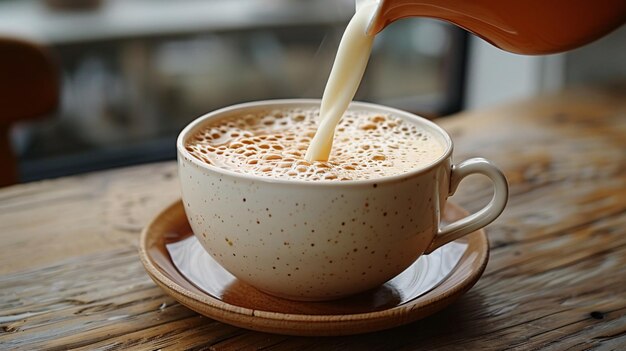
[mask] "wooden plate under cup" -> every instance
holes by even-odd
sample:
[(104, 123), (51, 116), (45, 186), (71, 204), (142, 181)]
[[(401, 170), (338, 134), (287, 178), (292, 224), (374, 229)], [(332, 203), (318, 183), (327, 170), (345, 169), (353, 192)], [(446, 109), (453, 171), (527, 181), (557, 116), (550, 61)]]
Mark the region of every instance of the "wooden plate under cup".
[[(156, 216), (144, 230), (140, 239), (139, 254), (146, 270), (153, 280), (168, 294), (185, 306), (207, 317), (243, 328), (272, 333), (305, 336), (319, 336), (346, 335), (377, 331), (403, 325), (425, 317), (449, 305), (473, 286), (481, 276), (487, 264), (489, 253), (488, 241), (484, 230), (479, 230), (458, 240), (467, 244), (465, 251), (456, 266), (442, 282), (433, 289), (422, 295), (408, 300), (402, 297), (411, 295), (401, 291), (392, 291), (384, 286), (364, 293), (339, 300), (324, 302), (303, 302), (287, 300), (265, 294), (240, 281), (224, 283), (216, 279), (213, 285), (219, 293), (214, 295), (204, 292), (184, 277), (177, 269), (168, 252), (166, 245), (182, 240), (193, 234), (185, 215), (183, 204), (179, 200)], [(445, 221), (453, 221), (466, 215), (466, 211), (448, 202), (443, 215)]]

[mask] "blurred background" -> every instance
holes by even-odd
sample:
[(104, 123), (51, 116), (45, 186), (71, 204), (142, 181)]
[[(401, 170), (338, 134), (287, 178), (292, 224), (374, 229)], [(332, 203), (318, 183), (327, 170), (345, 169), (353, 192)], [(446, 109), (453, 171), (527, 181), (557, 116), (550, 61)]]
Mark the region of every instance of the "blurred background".
[[(0, 36), (31, 40), (51, 51), (60, 72), (61, 103), (57, 112), (36, 121), (15, 123), (11, 128), (11, 143), (17, 155), (20, 181), (28, 181), (134, 164), (174, 159), (176, 134), (188, 123), (205, 112), (239, 102), (276, 98), (321, 97), (340, 37), (354, 10), (353, 0), (47, 0), (0, 0)], [(372, 56), (356, 99), (390, 105), (432, 118), (441, 117), (467, 109), (488, 106), (581, 84), (609, 82), (626, 79), (626, 29), (622, 28), (601, 40), (585, 47), (565, 54), (536, 57), (520, 56), (503, 52), (451, 25), (428, 19), (409, 19), (394, 23), (377, 36)]]

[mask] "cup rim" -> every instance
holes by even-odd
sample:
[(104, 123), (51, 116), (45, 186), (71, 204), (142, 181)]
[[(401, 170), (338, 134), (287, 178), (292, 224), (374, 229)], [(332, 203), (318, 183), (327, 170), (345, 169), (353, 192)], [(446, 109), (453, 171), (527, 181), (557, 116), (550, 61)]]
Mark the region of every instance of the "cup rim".
[(437, 167), (452, 155), (453, 143), (451, 137), (444, 129), (428, 119), (412, 113), (391, 107), (367, 102), (352, 101), (347, 109), (365, 108), (369, 110), (384, 111), (391, 114), (414, 120), (418, 120), (420, 124), (426, 125), (429, 129), (438, 133), (443, 139), (445, 143), (445, 150), (436, 160), (426, 166), (414, 169), (401, 174), (371, 179), (349, 180), (342, 181), (328, 180), (306, 181), (308, 180), (275, 178), (237, 172), (204, 163), (192, 155), (184, 146), (184, 141), (194, 132), (207, 121), (218, 116), (238, 110), (243, 110), (265, 108), (280, 108), (301, 105), (321, 105), (321, 99), (278, 99), (254, 101), (232, 105), (215, 110), (202, 115), (191, 122), (179, 133), (176, 144), (178, 160), (182, 158), (203, 169), (227, 176), (264, 183), (285, 184), (304, 186), (316, 186), (331, 187), (353, 185), (368, 185), (389, 183), (414, 177), (427, 172)]

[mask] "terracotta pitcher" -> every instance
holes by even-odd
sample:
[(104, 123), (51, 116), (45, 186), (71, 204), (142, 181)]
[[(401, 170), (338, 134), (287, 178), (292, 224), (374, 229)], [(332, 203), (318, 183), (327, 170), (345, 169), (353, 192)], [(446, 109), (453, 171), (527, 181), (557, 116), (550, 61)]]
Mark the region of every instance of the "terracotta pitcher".
[(452, 23), (473, 33), (502, 49), (519, 54), (546, 54), (566, 51), (584, 45), (601, 37), (618, 27), (626, 21), (626, 0), (516, 0), (512, 1), (504, 0), (380, 0), (368, 31), (372, 35), (378, 33), (391, 23), (399, 19), (414, 16), (435, 18)]

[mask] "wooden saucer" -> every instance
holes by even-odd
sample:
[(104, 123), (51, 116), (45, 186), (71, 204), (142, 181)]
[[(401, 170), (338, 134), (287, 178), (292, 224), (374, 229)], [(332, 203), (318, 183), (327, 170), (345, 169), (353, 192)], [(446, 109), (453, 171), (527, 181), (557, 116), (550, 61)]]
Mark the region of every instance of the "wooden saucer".
[[(388, 291), (383, 287), (358, 295), (340, 300), (325, 302), (302, 302), (286, 300), (265, 294), (246, 284), (235, 280), (222, 284), (222, 291), (214, 296), (203, 291), (186, 279), (177, 269), (168, 252), (166, 245), (188, 238), (192, 232), (185, 215), (183, 204), (179, 201), (164, 210), (144, 229), (140, 237), (139, 255), (146, 270), (151, 277), (164, 291), (182, 304), (199, 313), (213, 319), (244, 328), (271, 333), (306, 336), (348, 335), (382, 330), (406, 324), (425, 317), (447, 306), (472, 287), (481, 276), (487, 264), (489, 251), (488, 241), (483, 229), (458, 240), (468, 244), (457, 265), (441, 283), (429, 292), (410, 300), (393, 297), (402, 295), (403, 291)], [(466, 216), (466, 211), (455, 205), (448, 203), (444, 212), (444, 220), (451, 221)]]

